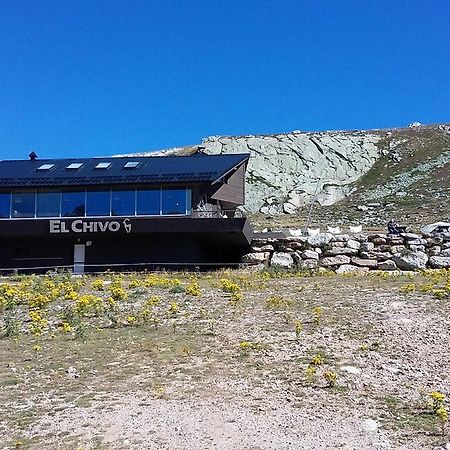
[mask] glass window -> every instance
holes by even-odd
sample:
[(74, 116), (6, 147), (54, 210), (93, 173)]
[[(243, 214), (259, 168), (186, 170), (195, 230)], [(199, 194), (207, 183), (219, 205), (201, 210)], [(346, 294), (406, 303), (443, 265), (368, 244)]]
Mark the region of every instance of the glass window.
[(164, 189), (163, 187), (162, 192), (162, 214), (186, 214), (186, 210), (187, 206), (186, 201), (186, 188), (178, 189), (179, 188), (169, 189), (170, 188)]
[(12, 217), (16, 218), (35, 217), (35, 192), (13, 192), (12, 197)]
[(137, 194), (137, 215), (160, 215), (160, 189), (138, 189)]
[(10, 210), (11, 194), (9, 193), (0, 193), (0, 218), (9, 218), (10, 216)]
[(101, 162), (103, 163), (98, 163), (95, 167), (95, 169), (108, 169), (111, 165), (111, 163), (107, 162)]
[(68, 170), (76, 170), (82, 167), (83, 163), (73, 163), (69, 164), (66, 168)]
[(62, 191), (61, 208), (61, 215), (65, 217), (79, 217), (85, 215), (85, 191)]
[(38, 166), (38, 170), (42, 170), (44, 171), (49, 170), (55, 166), (55, 164), (44, 164), (39, 167)]
[(106, 191), (87, 191), (86, 210), (86, 216), (110, 216), (110, 190)]
[(112, 190), (112, 215), (114, 216), (135, 215), (135, 190)]
[(52, 191), (39, 191), (37, 197), (37, 217), (58, 217), (60, 213), (60, 197), (61, 195), (59, 191), (54, 190)]

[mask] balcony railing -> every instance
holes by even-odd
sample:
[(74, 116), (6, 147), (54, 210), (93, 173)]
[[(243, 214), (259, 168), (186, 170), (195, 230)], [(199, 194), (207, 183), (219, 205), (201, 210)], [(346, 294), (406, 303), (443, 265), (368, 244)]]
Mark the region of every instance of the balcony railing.
[(244, 212), (238, 209), (234, 210), (227, 210), (223, 209), (219, 210), (206, 210), (200, 209), (202, 210), (196, 209), (198, 210), (192, 210), (192, 214), (191, 217), (196, 218), (221, 218), (225, 219), (230, 218), (244, 218), (245, 216)]

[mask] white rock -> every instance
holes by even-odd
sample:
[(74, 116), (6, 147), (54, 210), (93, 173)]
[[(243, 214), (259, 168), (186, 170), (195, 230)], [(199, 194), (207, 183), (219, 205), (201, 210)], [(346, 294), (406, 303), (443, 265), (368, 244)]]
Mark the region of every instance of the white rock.
[(378, 428), (379, 427), (378, 422), (372, 419), (367, 419), (365, 420), (364, 421), (364, 428), (368, 431), (376, 431)]
[(76, 368), (75, 368), (71, 366), (66, 371), (69, 377), (74, 379), (79, 377), (80, 376)]
[(361, 372), (362, 371), (358, 368), (353, 366), (342, 366), (339, 368), (343, 371), (347, 372), (351, 374), (360, 374)]
[(351, 239), (349, 239), (346, 244), (349, 248), (356, 249), (360, 249), (361, 243), (355, 240)]
[(369, 271), (369, 268), (367, 267), (360, 267), (349, 264), (344, 264), (340, 266), (336, 271), (337, 274), (341, 274), (353, 272), (365, 272)]
[(310, 246), (315, 247), (321, 247), (328, 244), (334, 236), (330, 233), (320, 233), (314, 236), (308, 236), (308, 237), (307, 241)]
[(271, 259), (270, 264), (273, 267), (285, 268), (288, 269), (293, 267), (294, 263), (294, 261), (292, 257), (289, 253), (279, 252), (274, 252)]

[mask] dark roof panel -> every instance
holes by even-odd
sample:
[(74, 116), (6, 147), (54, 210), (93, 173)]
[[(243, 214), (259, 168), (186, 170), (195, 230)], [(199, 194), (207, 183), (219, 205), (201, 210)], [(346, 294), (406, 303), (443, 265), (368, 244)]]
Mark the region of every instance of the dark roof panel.
[[(225, 175), (231, 170), (248, 160), (249, 154), (236, 154), (216, 155), (196, 154), (191, 156), (129, 157), (119, 157), (80, 159), (24, 160), (10, 160), (0, 161), (0, 187), (21, 187), (75, 185), (95, 185), (140, 183), (189, 182), (213, 182)], [(140, 163), (131, 170), (125, 168), (125, 164), (131, 161)], [(75, 163), (82, 164), (77, 170), (67, 170), (68, 165)], [(99, 163), (111, 163), (107, 168), (96, 169)], [(38, 170), (44, 164), (53, 166), (47, 170)]]

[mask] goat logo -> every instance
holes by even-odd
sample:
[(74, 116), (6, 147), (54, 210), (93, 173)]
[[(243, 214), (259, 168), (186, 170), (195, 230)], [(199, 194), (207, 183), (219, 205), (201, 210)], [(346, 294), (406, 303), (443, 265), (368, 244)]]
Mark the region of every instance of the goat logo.
[(126, 233), (130, 233), (132, 229), (132, 225), (130, 220), (131, 219), (127, 218), (123, 220), (123, 225), (125, 229)]

